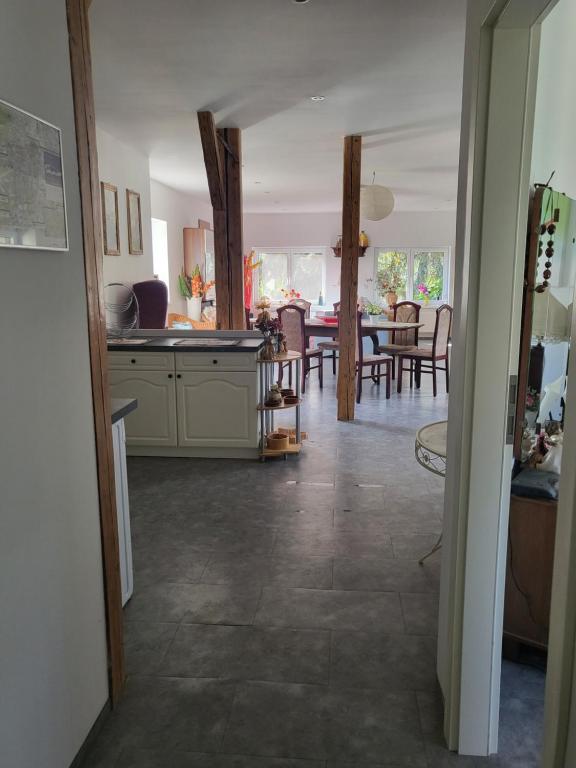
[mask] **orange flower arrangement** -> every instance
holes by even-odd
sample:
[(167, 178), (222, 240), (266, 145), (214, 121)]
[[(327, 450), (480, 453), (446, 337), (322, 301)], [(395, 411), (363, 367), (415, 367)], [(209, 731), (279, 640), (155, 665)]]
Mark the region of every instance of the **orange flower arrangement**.
[(179, 286), (181, 294), (185, 298), (203, 298), (214, 284), (214, 281), (204, 282), (198, 265), (197, 264), (191, 276), (187, 275), (183, 268), (179, 278)]

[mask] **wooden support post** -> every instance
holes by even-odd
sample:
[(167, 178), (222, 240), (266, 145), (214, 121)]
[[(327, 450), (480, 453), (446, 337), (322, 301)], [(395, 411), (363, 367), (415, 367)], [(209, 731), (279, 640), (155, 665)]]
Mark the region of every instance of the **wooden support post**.
[(85, 0), (66, 1), (80, 191), (82, 211), (82, 229), (87, 301), (89, 347), (94, 420), (104, 579), (104, 594), (108, 651), (110, 696), (113, 706), (119, 701), (124, 685), (123, 625), (113, 451), (108, 380), (108, 362), (103, 293), (104, 282), (103, 275), (100, 196), (88, 16), (88, 5)]
[(212, 112), (198, 112), (198, 118), (210, 193), (213, 208), (215, 261), (216, 322), (219, 329), (242, 329), (246, 326), (243, 302), (243, 250), (241, 160), (241, 133), (239, 128), (216, 129)]
[(228, 128), (223, 131), (226, 144), (226, 195), (228, 268), (229, 272), (230, 327), (237, 330), (245, 328), (245, 322), (243, 280), (243, 232), (242, 209), (241, 156), (241, 133), (239, 128)]
[(356, 381), (357, 304), (358, 300), (358, 271), (360, 220), (360, 192), (362, 136), (345, 136), (344, 145), (343, 197), (341, 274), (340, 289), (339, 344), (340, 357), (337, 388), (338, 410), (338, 420), (354, 420)]
[(224, 196), (222, 209), (213, 209), (214, 236), (215, 270), (216, 316), (216, 325), (218, 329), (231, 329), (230, 309), (231, 305), (228, 260), (228, 240), (226, 198), (226, 172), (225, 149), (218, 141), (217, 146), (223, 171), (223, 182)]
[(201, 111), (197, 113), (202, 145), (211, 201), (214, 210), (224, 210), (226, 206), (225, 199), (223, 178), (222, 161), (213, 114), (208, 111)]

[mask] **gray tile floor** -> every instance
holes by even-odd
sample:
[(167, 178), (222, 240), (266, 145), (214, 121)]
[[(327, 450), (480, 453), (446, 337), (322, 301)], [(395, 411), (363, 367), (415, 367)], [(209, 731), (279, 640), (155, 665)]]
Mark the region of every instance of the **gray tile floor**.
[(442, 745), (440, 700), (435, 675), (439, 555), (419, 566), (416, 559), (432, 546), (441, 528), (443, 482), (416, 464), (413, 452), (415, 430), (421, 425), (447, 416), (447, 396), (432, 397), (427, 380), (421, 392), (394, 393), (388, 402), (375, 386), (366, 385), (355, 423), (337, 423), (334, 382), (327, 366), (323, 393), (313, 378), (303, 409), (303, 423), (310, 436), (302, 456), (263, 464), (255, 462), (138, 458), (128, 460), (133, 534), (135, 592), (125, 611), (125, 641), (128, 678), (125, 697), (115, 712), (108, 717), (84, 765), (89, 768), (465, 768), (493, 765), (529, 768), (539, 739), (522, 740), (521, 721), (541, 708), (541, 686), (526, 673), (527, 684), (508, 670), (511, 694), (506, 699), (504, 726), (507, 753), (500, 762), (453, 756)]

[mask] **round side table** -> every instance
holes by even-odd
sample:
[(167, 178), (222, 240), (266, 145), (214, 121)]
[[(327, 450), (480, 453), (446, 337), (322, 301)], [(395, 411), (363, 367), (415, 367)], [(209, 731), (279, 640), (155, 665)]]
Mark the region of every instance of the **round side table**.
[[(429, 471), (444, 478), (446, 471), (447, 421), (441, 421), (426, 425), (418, 430), (415, 441), (415, 457), (419, 464)], [(442, 544), (442, 532), (433, 548), (419, 560), (419, 564), (423, 564), (425, 560), (441, 548)]]

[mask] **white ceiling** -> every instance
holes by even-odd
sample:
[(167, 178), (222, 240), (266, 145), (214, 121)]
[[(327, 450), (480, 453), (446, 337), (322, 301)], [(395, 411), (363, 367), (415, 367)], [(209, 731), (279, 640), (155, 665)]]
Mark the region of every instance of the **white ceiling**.
[[(91, 14), (93, 68), (97, 122), (103, 129), (150, 155), (151, 177), (177, 189), (207, 197), (207, 187), (196, 117), (197, 110), (212, 109), (218, 125), (242, 128), (244, 204), (245, 212), (337, 211), (341, 208), (342, 136), (353, 133), (363, 134), (362, 180), (369, 184), (375, 169), (377, 182), (391, 187), (396, 197), (396, 210), (451, 210), (455, 209), (465, 14), (464, 0), (315, 0), (299, 5), (286, 0), (93, 0)], [(315, 104), (308, 97), (322, 94), (326, 100)]]

